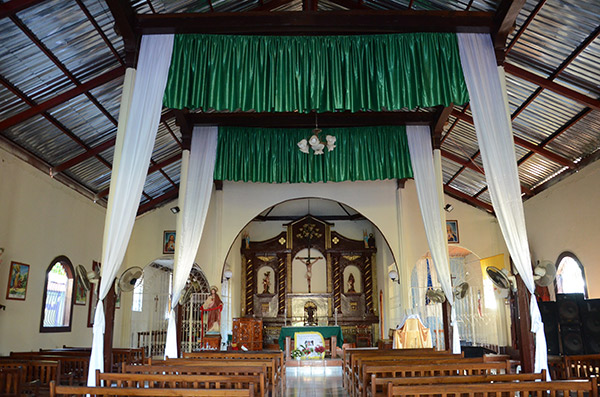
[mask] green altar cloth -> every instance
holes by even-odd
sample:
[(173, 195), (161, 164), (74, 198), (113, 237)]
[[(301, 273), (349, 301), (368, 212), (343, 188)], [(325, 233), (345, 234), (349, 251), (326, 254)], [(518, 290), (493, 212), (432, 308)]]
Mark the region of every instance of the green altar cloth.
[(303, 326), (299, 327), (282, 327), (280, 333), (278, 342), (281, 350), (285, 350), (285, 340), (288, 335), (293, 339), (296, 332), (318, 332), (322, 335), (324, 339), (328, 339), (333, 336), (337, 336), (337, 346), (341, 348), (343, 345), (343, 338), (342, 331), (340, 326)]

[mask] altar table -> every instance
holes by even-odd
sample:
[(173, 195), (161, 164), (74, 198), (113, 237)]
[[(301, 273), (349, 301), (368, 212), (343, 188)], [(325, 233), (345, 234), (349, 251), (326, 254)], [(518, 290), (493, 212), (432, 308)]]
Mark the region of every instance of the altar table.
[(336, 357), (336, 350), (335, 346), (342, 348), (343, 344), (343, 338), (342, 331), (340, 326), (299, 326), (295, 327), (282, 327), (279, 337), (279, 345), (281, 350), (285, 350), (287, 359), (291, 359), (290, 353), (291, 349), (291, 340), (296, 332), (317, 332), (321, 334), (324, 339), (331, 338), (331, 352), (332, 358)]

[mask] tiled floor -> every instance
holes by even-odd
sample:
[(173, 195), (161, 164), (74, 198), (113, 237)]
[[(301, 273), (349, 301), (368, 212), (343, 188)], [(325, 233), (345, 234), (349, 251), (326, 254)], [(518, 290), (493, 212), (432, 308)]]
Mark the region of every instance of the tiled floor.
[(342, 371), (341, 367), (310, 366), (312, 367), (301, 367), (287, 368), (286, 377), (286, 382), (285, 397), (345, 397), (349, 395), (344, 391), (342, 384)]

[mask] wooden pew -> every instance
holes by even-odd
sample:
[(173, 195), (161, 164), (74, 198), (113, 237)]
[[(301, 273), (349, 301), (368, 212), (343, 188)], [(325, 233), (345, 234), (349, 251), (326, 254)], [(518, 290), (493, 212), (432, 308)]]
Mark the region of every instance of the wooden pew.
[(23, 378), (23, 368), (19, 366), (14, 368), (0, 368), (0, 395), (6, 397), (21, 397), (21, 389)]
[(260, 375), (236, 375), (232, 376), (226, 375), (200, 375), (144, 374), (102, 373), (97, 370), (96, 377), (96, 384), (103, 387), (152, 388), (172, 388), (205, 389), (219, 390), (226, 389), (250, 389), (250, 396), (254, 396), (254, 390), (258, 388), (260, 381)]
[(426, 363), (424, 360), (406, 360), (402, 362), (391, 363), (387, 362), (383, 364), (365, 364), (361, 369), (361, 376), (355, 387), (354, 396), (367, 397), (367, 390), (371, 388), (371, 380), (378, 377), (391, 377), (395, 378), (418, 377), (445, 376), (480, 375), (489, 374), (506, 374), (510, 373), (510, 362), (472, 362), (473, 359), (459, 359), (454, 361), (445, 361), (441, 362), (435, 361)]
[(564, 367), (566, 374), (566, 379), (586, 379), (600, 376), (600, 354), (592, 354), (588, 355), (577, 355), (565, 356), (563, 357)]
[(218, 359), (188, 359), (182, 358), (180, 359), (170, 359), (159, 361), (155, 360), (151, 360), (151, 364), (168, 365), (185, 365), (211, 367), (212, 366), (245, 366), (264, 365), (265, 368), (266, 386), (274, 395), (279, 387), (282, 383), (277, 373), (277, 370), (274, 359), (262, 359), (244, 360), (224, 358)]
[(392, 357), (436, 357), (441, 356), (464, 357), (461, 355), (454, 355), (447, 351), (438, 351), (431, 349), (404, 349), (384, 350), (373, 348), (354, 348), (350, 349), (345, 349), (343, 353), (343, 384), (347, 391), (350, 391), (350, 388), (353, 382), (352, 380), (356, 374), (357, 362), (359, 359), (371, 357), (375, 358)]
[(445, 376), (415, 377), (397, 378), (377, 377), (373, 373), (368, 392), (368, 397), (374, 397), (385, 396), (387, 391), (387, 386), (390, 382), (393, 386), (408, 385), (430, 385), (434, 387), (441, 385), (461, 383), (490, 383), (524, 381), (543, 381), (547, 379), (545, 370), (540, 373), (530, 374), (532, 373), (522, 374), (501, 374), (493, 375), (489, 374), (479, 375)]
[(278, 350), (279, 351), (250, 351), (246, 352), (240, 351), (216, 351), (186, 352), (182, 353), (183, 359), (235, 360), (272, 360), (272, 365), (267, 365), (268, 368), (270, 380), (275, 387), (279, 386), (282, 394), (285, 383), (285, 376), (286, 372), (285, 367), (285, 362), (283, 352)]
[(27, 394), (32, 394), (36, 396), (49, 393), (49, 384), (53, 379), (59, 385), (61, 381), (61, 367), (59, 361), (33, 360), (19, 360), (7, 358), (2, 358), (0, 361), (0, 368), (12, 368), (23, 367), (22, 391)]
[(246, 376), (259, 376), (259, 381), (258, 390), (255, 390), (255, 393), (260, 396), (265, 396), (266, 388), (266, 367), (264, 364), (244, 365), (225, 365), (217, 363), (213, 363), (207, 366), (201, 365), (158, 365), (154, 364), (150, 365), (123, 365), (122, 373), (151, 374), (159, 374), (206, 375)]
[(90, 356), (86, 355), (82, 356), (78, 355), (66, 355), (35, 352), (11, 352), (10, 357), (12, 358), (28, 360), (38, 360), (61, 361), (61, 372), (60, 376), (65, 379), (72, 378), (72, 383), (82, 385), (87, 383), (87, 380)]
[(394, 386), (390, 381), (387, 386), (387, 397), (403, 397), (407, 396), (416, 397), (430, 396), (434, 394), (440, 397), (454, 397), (462, 395), (476, 396), (486, 397), (503, 395), (501, 392), (511, 396), (515, 396), (517, 392), (522, 396), (534, 395), (537, 396), (545, 396), (548, 391), (551, 397), (560, 396), (572, 396), (583, 397), (584, 395), (592, 397), (598, 397), (597, 382), (595, 378), (588, 380), (567, 380), (546, 382), (542, 381), (504, 382), (490, 384), (486, 383), (458, 384), (444, 384), (444, 387), (436, 388), (432, 391), (432, 385), (398, 385)]
[(171, 389), (167, 388), (163, 389), (151, 388), (125, 388), (103, 387), (67, 386), (60, 386), (51, 381), (50, 392), (50, 397), (65, 396), (63, 397), (84, 396), (143, 396), (158, 397), (169, 396), (192, 397), (250, 397), (250, 389), (213, 389), (209, 390), (205, 389)]
[[(144, 364), (146, 361), (145, 353), (143, 348), (113, 348), (112, 353), (112, 371), (116, 372), (121, 369), (122, 363), (133, 364)], [(48, 355), (73, 356), (91, 356), (91, 348), (63, 347), (65, 348), (53, 349), (40, 349), (39, 352)]]

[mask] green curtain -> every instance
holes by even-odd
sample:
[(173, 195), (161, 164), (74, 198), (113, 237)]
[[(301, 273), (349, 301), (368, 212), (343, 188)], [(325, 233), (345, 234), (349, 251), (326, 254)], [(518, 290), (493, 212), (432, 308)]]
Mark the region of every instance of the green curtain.
[(451, 33), (413, 33), (407, 34), (352, 36), (244, 36), (220, 35), (176, 35), (164, 102), (165, 107), (226, 111), (240, 111), (277, 112), (293, 111), (308, 112), (314, 110), (320, 112), (345, 110), (356, 111), (410, 110), (419, 107), (447, 106), (451, 103), (462, 105), (468, 101), (468, 94), (461, 67), (456, 36)]
[(214, 179), (219, 180), (283, 183), (338, 182), (345, 181), (394, 179), (409, 178), (413, 177), (406, 135), (406, 128), (403, 126), (332, 128), (323, 130), (318, 137), (325, 142), (325, 135), (335, 135), (337, 139), (336, 148), (329, 153), (326, 148), (323, 155), (315, 155), (311, 149), (309, 154), (301, 153), (296, 143), (303, 139), (308, 139), (312, 134), (312, 129), (279, 129), (228, 127), (220, 127)]

